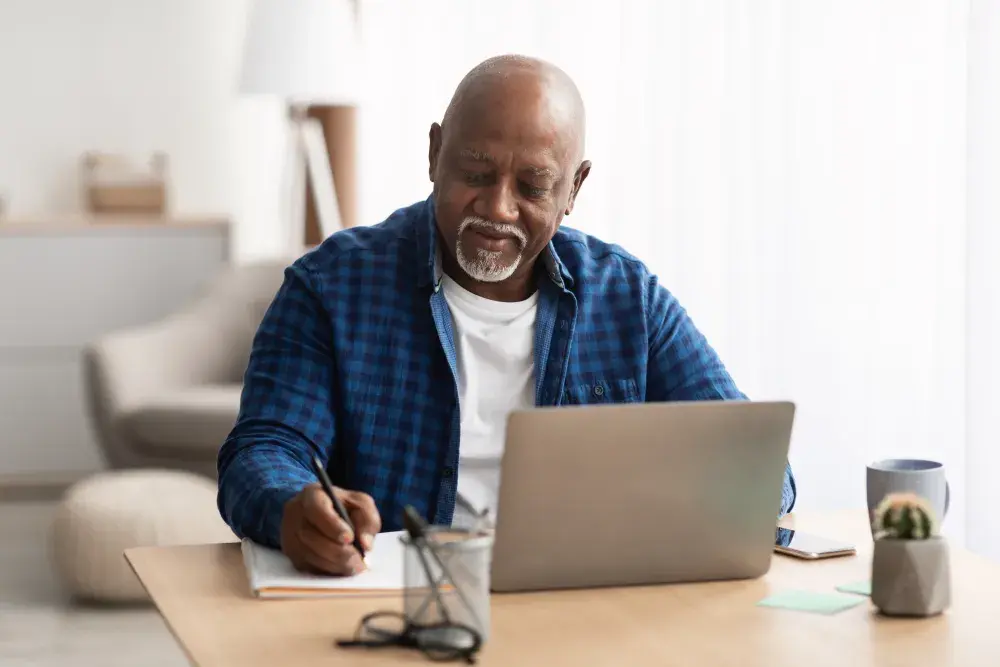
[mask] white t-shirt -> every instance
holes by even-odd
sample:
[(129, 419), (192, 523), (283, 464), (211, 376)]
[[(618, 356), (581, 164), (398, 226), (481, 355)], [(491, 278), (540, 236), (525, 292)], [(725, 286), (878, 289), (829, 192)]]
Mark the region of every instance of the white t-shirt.
[[(535, 403), (535, 376), (533, 347), (537, 304), (537, 291), (525, 301), (511, 303), (490, 300), (468, 292), (445, 274), (442, 279), (443, 292), (451, 310), (457, 359), (461, 424), (458, 481), (458, 492), (478, 510), (488, 509), (491, 518), (495, 518), (500, 479), (500, 460), (504, 447), (507, 416), (513, 410), (533, 407)], [(456, 507), (456, 524), (469, 519), (467, 510), (460, 505)]]

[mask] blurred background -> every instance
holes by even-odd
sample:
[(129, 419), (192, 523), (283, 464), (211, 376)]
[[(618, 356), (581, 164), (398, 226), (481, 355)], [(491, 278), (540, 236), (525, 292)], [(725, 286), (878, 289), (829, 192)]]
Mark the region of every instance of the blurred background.
[[(686, 307), (751, 398), (794, 400), (798, 410), (791, 454), (802, 512), (864, 506), (866, 463), (888, 457), (922, 457), (944, 462), (952, 490), (945, 535), (991, 559), (1000, 559), (997, 426), (1000, 314), (1000, 123), (1000, 0), (620, 0), (284, 0), (0, 0), (0, 660), (2, 664), (182, 665), (184, 659), (126, 571), (85, 570), (65, 554), (91, 549), (95, 562), (159, 520), (159, 540), (200, 541), (226, 535), (214, 508), (214, 454), (236, 415), (240, 374), (254, 329), (289, 260), (340, 227), (377, 224), (394, 210), (428, 196), (427, 135), (464, 73), (484, 58), (513, 51), (552, 60), (577, 80), (588, 111), (587, 155), (594, 167), (568, 224), (619, 244), (646, 262)], [(158, 507), (122, 514), (152, 488), (163, 488)], [(77, 605), (77, 594), (140, 605), (127, 608)], [(131, 482), (110, 473), (127, 469), (137, 474)]]

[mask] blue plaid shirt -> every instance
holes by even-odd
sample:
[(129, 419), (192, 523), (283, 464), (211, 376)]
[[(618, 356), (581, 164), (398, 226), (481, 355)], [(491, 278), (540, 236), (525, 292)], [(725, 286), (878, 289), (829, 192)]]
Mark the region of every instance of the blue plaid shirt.
[[(317, 453), (337, 486), (366, 492), (374, 498), (386, 530), (400, 530), (402, 510), (408, 503), (437, 524), (450, 524), (455, 508), (460, 429), (455, 346), (450, 312), (443, 293), (433, 202), (429, 199), (397, 211), (379, 225), (341, 230), (286, 269), (284, 280), (256, 333), (246, 374), (238, 418), (218, 457), (219, 510), (237, 535), (278, 547), (283, 505), (314, 479), (308, 462)], [(543, 406), (654, 401), (745, 399), (713, 350), (679, 304), (641, 262), (618, 247), (562, 226), (540, 259), (539, 299), (535, 334), (536, 402)], [(779, 515), (790, 511), (797, 495), (791, 469), (787, 465)]]

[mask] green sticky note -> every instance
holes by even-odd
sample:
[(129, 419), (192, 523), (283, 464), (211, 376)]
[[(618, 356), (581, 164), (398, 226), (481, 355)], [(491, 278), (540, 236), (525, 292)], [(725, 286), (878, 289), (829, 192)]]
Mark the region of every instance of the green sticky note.
[(871, 582), (866, 580), (837, 586), (836, 589), (841, 592), (867, 596), (871, 595)]
[(791, 590), (777, 593), (758, 602), (758, 606), (793, 610), (824, 614), (834, 614), (856, 606), (863, 602), (862, 598), (831, 593), (820, 593), (798, 590)]

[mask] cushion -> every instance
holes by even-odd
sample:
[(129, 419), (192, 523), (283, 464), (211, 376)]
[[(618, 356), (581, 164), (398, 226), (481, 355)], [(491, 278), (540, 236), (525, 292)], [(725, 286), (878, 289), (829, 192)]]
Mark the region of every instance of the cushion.
[(70, 487), (57, 509), (52, 527), (52, 553), (57, 574), (70, 593), (79, 598), (109, 602), (148, 602), (148, 597), (124, 557), (124, 551), (132, 547), (229, 542), (237, 540), (235, 535), (220, 517), (216, 503), (216, 484), (213, 480), (189, 473), (163, 470), (131, 470), (99, 473)]
[(240, 406), (241, 384), (230, 385), (189, 387), (166, 392), (155, 396), (120, 416), (120, 424), (132, 437), (136, 446), (151, 454), (192, 458), (205, 458), (214, 459), (236, 421)]

